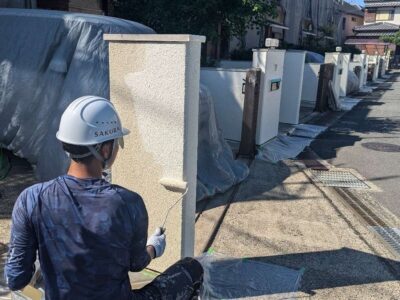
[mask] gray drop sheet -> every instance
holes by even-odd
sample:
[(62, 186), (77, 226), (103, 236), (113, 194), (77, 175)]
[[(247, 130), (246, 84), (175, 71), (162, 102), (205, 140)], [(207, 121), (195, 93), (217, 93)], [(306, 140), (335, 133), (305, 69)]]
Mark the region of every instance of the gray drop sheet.
[(327, 129), (327, 127), (307, 124), (300, 124), (295, 126), (293, 131), (288, 134), (279, 134), (277, 137), (263, 145), (258, 149), (257, 159), (265, 160), (274, 163), (283, 160), (297, 157), (316, 137)]
[(298, 291), (302, 275), (305, 270), (297, 270), (269, 263), (248, 259), (230, 258), (218, 253), (207, 253), (202, 256), (197, 258), (203, 266), (204, 272), (203, 284), (200, 295), (201, 299), (205, 299), (209, 300), (214, 299), (294, 299), (294, 293)]

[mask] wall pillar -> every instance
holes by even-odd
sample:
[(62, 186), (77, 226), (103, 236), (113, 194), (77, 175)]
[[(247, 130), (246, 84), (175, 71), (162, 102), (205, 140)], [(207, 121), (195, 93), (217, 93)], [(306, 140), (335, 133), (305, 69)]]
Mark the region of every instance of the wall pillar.
[(275, 137), (278, 133), (281, 97), (283, 80), (282, 82), (285, 54), (285, 50), (267, 49), (253, 49), (253, 67), (261, 69), (260, 95), (259, 102), (259, 108), (256, 141), (256, 145), (261, 145)]
[(334, 95), (336, 103), (340, 106), (340, 93), (341, 89), (340, 87), (341, 79), (343, 71), (343, 54), (339, 52), (331, 52), (329, 53), (325, 53), (325, 63), (331, 63), (335, 65), (334, 69), (332, 87), (332, 91)]
[(348, 77), (349, 69), (350, 58), (350, 54), (346, 53), (343, 53), (342, 56), (343, 61), (342, 66), (342, 72), (340, 80), (340, 97), (345, 97), (347, 94)]
[(196, 195), (197, 167), (198, 121), (200, 66), (200, 44), (205, 42), (205, 37), (189, 35), (106, 34), (103, 38), (109, 42), (110, 86), (110, 98), (120, 115), (122, 124), (132, 131), (125, 139), (125, 148), (120, 151), (112, 170), (112, 182), (137, 192), (143, 197), (149, 216), (149, 235), (161, 225), (169, 208), (182, 196), (182, 192), (169, 190), (159, 182), (163, 178), (188, 182), (188, 192), (181, 202), (172, 209), (166, 224), (167, 246), (164, 256), (153, 261), (150, 267), (161, 271), (184, 256), (194, 256), (194, 230)]

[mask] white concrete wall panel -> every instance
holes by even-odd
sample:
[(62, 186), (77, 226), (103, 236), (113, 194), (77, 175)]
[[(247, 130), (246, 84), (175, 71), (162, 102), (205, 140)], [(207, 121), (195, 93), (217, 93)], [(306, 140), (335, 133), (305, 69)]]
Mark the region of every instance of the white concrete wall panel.
[(121, 150), (112, 169), (113, 182), (135, 191), (143, 197), (149, 214), (149, 235), (161, 224), (169, 207), (181, 196), (180, 192), (169, 191), (158, 182), (163, 177), (186, 181), (190, 189), (182, 202), (171, 211), (167, 224), (167, 247), (165, 255), (151, 263), (152, 268), (161, 271), (182, 257), (194, 255), (194, 229), (196, 194), (198, 118), (200, 67), (200, 48), (203, 37), (184, 35), (105, 35), (105, 39), (109, 40), (110, 92), (111, 99), (120, 115), (122, 123), (132, 131), (125, 139), (125, 148)]
[(247, 70), (211, 68), (202, 68), (200, 81), (208, 88), (213, 98), (217, 121), (221, 129), (225, 139), (236, 141), (240, 141), (242, 128), (244, 101), (244, 95), (242, 92), (243, 83), (245, 83)]
[(308, 102), (312, 105), (315, 105), (317, 97), (318, 85), (320, 68), (321, 64), (317, 63), (306, 63), (304, 67), (303, 84), (302, 91), (302, 95), (301, 97), (302, 101)]
[[(283, 69), (285, 54), (285, 50), (265, 49), (253, 50), (253, 67), (260, 68), (262, 73), (261, 78), (260, 97), (256, 143), (259, 145), (263, 144), (278, 135), (281, 94), (284, 83), (282, 80), (283, 74)], [(271, 88), (271, 83), (274, 81), (280, 81), (280, 85), (279, 89), (272, 91)]]
[(291, 124), (298, 124), (299, 120), (300, 108), (302, 96), (303, 81), (305, 62), (305, 51), (287, 51), (285, 54), (284, 66), (283, 70), (282, 89), (282, 95), (280, 107), (280, 122)]

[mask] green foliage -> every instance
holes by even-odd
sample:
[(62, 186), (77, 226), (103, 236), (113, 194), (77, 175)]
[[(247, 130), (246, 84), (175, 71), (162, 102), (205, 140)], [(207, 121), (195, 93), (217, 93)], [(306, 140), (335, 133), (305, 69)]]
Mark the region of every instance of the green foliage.
[(234, 49), (230, 54), (230, 59), (233, 60), (240, 60), (251, 61), (253, 57), (253, 53), (252, 49)]
[(394, 44), (398, 46), (400, 46), (400, 31), (398, 31), (394, 34), (396, 35), (390, 36), (381, 36), (380, 39), (386, 42), (388, 42)]
[(265, 24), (267, 18), (276, 15), (276, 10), (277, 0), (172, 0), (113, 0), (115, 15), (118, 17), (135, 21), (151, 27), (158, 33), (181, 33), (205, 35), (208, 40), (215, 40), (218, 38), (228, 38), (232, 36), (242, 36), (249, 27)]
[[(279, 49), (287, 49), (302, 50), (314, 52), (323, 55), (327, 52), (336, 52), (336, 47), (335, 43), (331, 40), (326, 40), (324, 41), (320, 38), (308, 37), (302, 45), (298, 45), (290, 44), (283, 42)], [(350, 45), (342, 45), (342, 52), (346, 53), (359, 54), (362, 52), (354, 46)]]

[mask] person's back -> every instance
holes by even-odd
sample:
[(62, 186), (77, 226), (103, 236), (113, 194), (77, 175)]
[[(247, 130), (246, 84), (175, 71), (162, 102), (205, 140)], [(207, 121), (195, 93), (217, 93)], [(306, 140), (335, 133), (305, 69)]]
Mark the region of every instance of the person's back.
[(45, 288), (46, 299), (56, 300), (67, 299), (77, 300), (82, 299), (190, 299), (200, 286), (203, 272), (202, 267), (198, 261), (188, 258), (179, 261), (142, 289), (133, 291), (130, 286), (128, 271), (141, 271), (154, 259), (163, 255), (166, 244), (166, 237), (162, 228), (157, 228), (154, 234), (147, 239), (148, 217), (144, 203), (140, 196), (124, 188), (110, 184), (101, 178), (104, 169), (111, 167), (117, 155), (119, 147), (123, 147), (123, 136), (129, 134), (129, 130), (123, 128), (115, 108), (107, 99), (95, 96), (85, 96), (77, 99), (70, 104), (62, 116), (57, 137), (71, 159), (67, 174), (48, 182), (35, 185), (27, 189), (19, 196), (13, 210), (11, 237), (5, 271), (7, 283), (11, 290), (21, 289), (29, 283), (35, 271), (36, 252), (38, 252)]
[[(38, 184), (24, 191), (18, 199), (16, 206), (21, 216), (25, 215), (33, 226), (31, 234), (35, 235), (46, 287), (46, 299), (129, 299), (131, 295), (131, 288), (128, 276), (128, 271), (138, 271), (144, 268), (149, 262), (149, 258), (145, 250), (147, 235), (147, 213), (141, 197), (136, 194), (118, 186), (112, 185), (101, 179), (79, 179), (71, 176), (65, 175), (43, 184)], [(19, 237), (15, 236), (11, 238), (17, 243)]]

